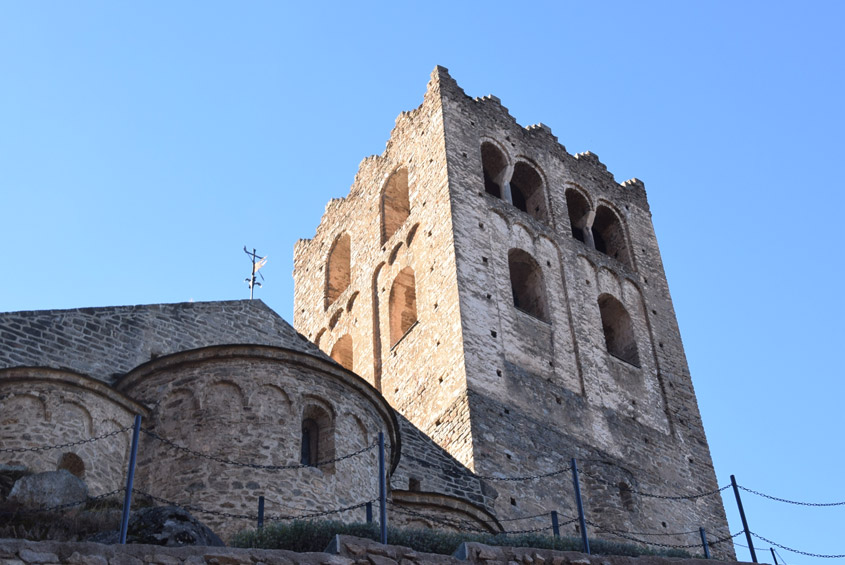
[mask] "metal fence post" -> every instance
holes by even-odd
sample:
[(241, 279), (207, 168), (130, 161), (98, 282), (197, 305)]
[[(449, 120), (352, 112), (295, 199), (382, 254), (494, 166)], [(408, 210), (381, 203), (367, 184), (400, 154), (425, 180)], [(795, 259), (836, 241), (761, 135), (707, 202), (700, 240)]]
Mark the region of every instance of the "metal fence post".
[(779, 565), (775, 552), (774, 548), (772, 547), (770, 547), (770, 551), (772, 555), (774, 565)]
[(706, 537), (705, 529), (702, 527), (700, 527), (699, 530), (702, 544), (706, 560), (711, 558), (709, 549)]
[(590, 551), (589, 543), (587, 534), (586, 523), (582, 501), (580, 489), (576, 459), (572, 457), (571, 463), (573, 478), (573, 482), (576, 501), (579, 517), (580, 526), (582, 535), (582, 540), (584, 552), (589, 555)]
[(558, 515), (557, 511), (551, 511), (551, 515), (553, 534), (554, 538), (560, 538), (560, 532), (559, 528)]
[(136, 414), (134, 423), (133, 436), (131, 447), (129, 466), (127, 473), (127, 478), (119, 540), (120, 545), (126, 543), (131, 506), (133, 486), (141, 423), (141, 416)]
[(380, 519), (381, 543), (387, 545), (387, 521), (386, 498), (387, 487), (386, 480), (385, 449), (384, 432), (379, 432), (378, 440), (379, 446), (379, 478), (380, 510)]
[(373, 521), (373, 509), (372, 502), (367, 502), (366, 505), (366, 523), (371, 524)]
[(744, 511), (741, 500), (737, 483), (734, 475), (730, 475), (731, 482), (735, 496), (746, 537), (753, 563), (758, 563), (755, 551), (753, 546), (753, 542)]
[(264, 524), (265, 500), (264, 496), (259, 496), (258, 505), (257, 529), (260, 530), (263, 528)]

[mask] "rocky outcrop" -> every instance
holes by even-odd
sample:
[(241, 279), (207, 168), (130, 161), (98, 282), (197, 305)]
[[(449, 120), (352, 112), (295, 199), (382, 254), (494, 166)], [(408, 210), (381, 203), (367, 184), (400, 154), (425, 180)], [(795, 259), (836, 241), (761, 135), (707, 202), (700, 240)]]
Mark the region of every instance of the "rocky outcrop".
[[(188, 546), (198, 546), (221, 547), (225, 545), (221, 539), (210, 529), (185, 510), (174, 506), (144, 508), (132, 513), (127, 530), (127, 544), (144, 544), (173, 547)], [(117, 544), (119, 540), (119, 532), (113, 531), (94, 535), (89, 541), (106, 544)]]
[(16, 481), (29, 473), (27, 467), (19, 465), (8, 465), (0, 464), (0, 502), (5, 501), (10, 493)]
[(8, 501), (19, 504), (29, 509), (50, 509), (66, 505), (74, 504), (86, 501), (88, 497), (88, 489), (84, 481), (83, 481), (66, 470), (62, 469), (57, 471), (52, 471), (23, 476), (17, 480), (8, 496)]

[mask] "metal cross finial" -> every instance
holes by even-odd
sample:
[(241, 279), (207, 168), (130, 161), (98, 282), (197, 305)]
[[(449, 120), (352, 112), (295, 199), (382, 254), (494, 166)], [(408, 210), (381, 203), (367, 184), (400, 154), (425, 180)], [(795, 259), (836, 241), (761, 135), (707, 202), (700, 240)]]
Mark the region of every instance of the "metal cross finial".
[(253, 294), (254, 286), (262, 287), (262, 284), (256, 280), (256, 273), (264, 280), (263, 274), (257, 272), (267, 263), (267, 256), (261, 257), (257, 255), (255, 247), (251, 252), (248, 251), (246, 246), (244, 246), (244, 252), (251, 258), (252, 264), (252, 269), (251, 276), (245, 279), (248, 284), (250, 291), (250, 300), (253, 300)]

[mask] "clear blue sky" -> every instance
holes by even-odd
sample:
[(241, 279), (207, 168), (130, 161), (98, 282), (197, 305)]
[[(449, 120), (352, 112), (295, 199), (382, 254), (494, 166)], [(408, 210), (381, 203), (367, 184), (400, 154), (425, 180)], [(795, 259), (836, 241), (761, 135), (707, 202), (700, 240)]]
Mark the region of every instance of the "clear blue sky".
[[(311, 238), (328, 199), (346, 195), (361, 158), (382, 152), (397, 114), (419, 105), (432, 67), (444, 64), (471, 97), (495, 93), (521, 124), (547, 123), (570, 152), (596, 152), (620, 181), (635, 176), (644, 180), (720, 484), (736, 473), (741, 484), (783, 497), (822, 502), (845, 500), (843, 468), (843, 318), (842, 156), (845, 152), (843, 4), (835, 2), (541, 2), (528, 5), (460, 2), (319, 4), (270, 2), (0, 2), (0, 311), (244, 298), (248, 268), (244, 244), (269, 255), (266, 286), (256, 294), (290, 321), (292, 309), (292, 247), (297, 238)], [(845, 554), (845, 507), (804, 509), (744, 496), (751, 529), (777, 542), (811, 552)], [(732, 496), (724, 498), (733, 532), (741, 529)], [(780, 551), (788, 564), (823, 562)], [(771, 561), (767, 543), (758, 542), (760, 558)]]

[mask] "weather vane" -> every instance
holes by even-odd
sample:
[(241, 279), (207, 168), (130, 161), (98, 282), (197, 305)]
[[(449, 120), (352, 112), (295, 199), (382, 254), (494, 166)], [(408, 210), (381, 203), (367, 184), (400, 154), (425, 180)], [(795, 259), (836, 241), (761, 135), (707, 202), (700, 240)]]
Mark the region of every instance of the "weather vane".
[(257, 272), (267, 263), (267, 256), (261, 257), (258, 256), (254, 247), (251, 253), (248, 251), (246, 246), (244, 246), (244, 252), (251, 258), (252, 264), (252, 271), (251, 276), (245, 279), (249, 286), (250, 292), (250, 300), (253, 300), (253, 290), (255, 285), (262, 288), (262, 284), (256, 280), (256, 273), (264, 280), (263, 274)]

